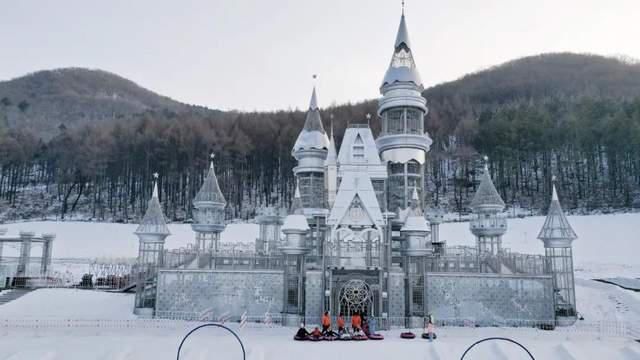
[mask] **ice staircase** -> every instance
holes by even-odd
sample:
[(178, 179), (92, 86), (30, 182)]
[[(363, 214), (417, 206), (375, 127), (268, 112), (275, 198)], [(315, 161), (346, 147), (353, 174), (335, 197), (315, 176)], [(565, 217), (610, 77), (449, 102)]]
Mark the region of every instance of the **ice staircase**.
[[(191, 254), (185, 257), (182, 261), (174, 263), (166, 268), (170, 269), (176, 269), (188, 267), (192, 263), (197, 259), (197, 254)], [(117, 290), (117, 292), (127, 292), (135, 289), (137, 285), (137, 281), (135, 281), (130, 283), (126, 286)], [(157, 275), (153, 275), (152, 277), (146, 279), (147, 282), (153, 279)]]
[(1, 292), (0, 293), (0, 306), (17, 299), (21, 297), (34, 290), (35, 289), (12, 289), (10, 290), (5, 290)]

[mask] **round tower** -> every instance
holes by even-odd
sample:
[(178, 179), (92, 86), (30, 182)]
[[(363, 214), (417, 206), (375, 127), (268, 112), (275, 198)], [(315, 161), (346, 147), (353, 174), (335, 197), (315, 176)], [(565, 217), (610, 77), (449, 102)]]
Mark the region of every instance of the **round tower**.
[(307, 219), (302, 213), (300, 193), (298, 186), (296, 186), (294, 198), (293, 212), (285, 218), (282, 230), (285, 236), (285, 242), (281, 245), (280, 250), (284, 257), (284, 297), (285, 301), (283, 311), (283, 322), (289, 326), (295, 326), (300, 323), (304, 315), (304, 290), (305, 256), (309, 250), (307, 242), (307, 235), (310, 229)]
[(424, 165), (432, 140), (424, 130), (424, 118), (428, 111), (425, 98), (421, 94), (424, 89), (422, 81), (414, 60), (403, 11), (397, 34), (391, 61), (383, 80), (380, 90), (382, 97), (379, 101), (378, 114), (382, 123), (381, 132), (376, 142), (381, 159), (387, 163), (389, 176), (388, 181), (388, 210), (395, 211), (408, 208), (412, 189), (416, 188), (420, 198), (423, 199)]
[(547, 271), (551, 272), (553, 278), (554, 298), (554, 302), (556, 318), (556, 324), (559, 326), (567, 326), (573, 324), (577, 318), (572, 250), (572, 242), (578, 237), (569, 223), (561, 207), (556, 189), (554, 176), (552, 188), (552, 197), (545, 222), (537, 238), (544, 242)]
[[(470, 222), (470, 230), (476, 236), (478, 255), (497, 255), (501, 252), (502, 236), (507, 232), (507, 219), (499, 215), (505, 209), (505, 204), (496, 189), (489, 174), (488, 163), (488, 158), (485, 157), (484, 171), (481, 178), (480, 184), (471, 202), (470, 206), (475, 216)], [(493, 270), (498, 271), (498, 269)]]
[(402, 251), (404, 259), (404, 267), (406, 280), (405, 285), (406, 306), (405, 313), (407, 320), (406, 326), (412, 328), (421, 326), (425, 315), (425, 305), (424, 296), (425, 292), (424, 283), (426, 256), (432, 253), (432, 248), (429, 239), (430, 228), (425, 218), (420, 205), (420, 200), (416, 189), (414, 189), (411, 199), (411, 207), (408, 212), (405, 222), (400, 231), (404, 244)]
[(257, 254), (270, 256), (277, 253), (280, 240), (281, 227), (283, 224), (283, 218), (286, 213), (275, 207), (267, 207), (260, 209), (259, 214), (256, 219), (259, 225), (259, 237), (256, 239), (255, 250)]
[(157, 182), (158, 174), (155, 172), (152, 196), (148, 203), (148, 207), (144, 216), (134, 233), (139, 239), (139, 251), (135, 273), (136, 281), (136, 293), (134, 313), (150, 317), (152, 316), (155, 303), (157, 272), (163, 265), (164, 256), (164, 243), (166, 238), (170, 233), (159, 200)]
[(217, 252), (220, 234), (225, 228), (224, 216), (226, 204), (226, 201), (220, 189), (214, 168), (214, 154), (211, 154), (209, 170), (201, 188), (194, 199), (193, 204), (194, 204), (193, 215), (194, 222), (191, 226), (196, 235), (196, 247), (199, 254), (198, 267), (213, 267), (215, 264), (208, 264), (207, 260), (211, 259), (211, 254)]
[(440, 224), (444, 221), (444, 212), (441, 208), (438, 207), (429, 209), (426, 213), (426, 217), (429, 222), (430, 226), (431, 234), (431, 242), (433, 250), (434, 255), (439, 256), (444, 256), (446, 253), (446, 241), (440, 238), (439, 233), (439, 228)]

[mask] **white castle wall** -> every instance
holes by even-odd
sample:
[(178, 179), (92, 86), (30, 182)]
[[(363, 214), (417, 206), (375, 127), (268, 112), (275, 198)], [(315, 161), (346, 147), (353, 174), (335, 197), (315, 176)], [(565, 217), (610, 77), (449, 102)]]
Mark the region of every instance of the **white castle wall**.
[(223, 314), (227, 314), (236, 320), (246, 311), (249, 317), (261, 318), (268, 312), (279, 315), (283, 308), (283, 271), (256, 270), (248, 271), (214, 270), (161, 270), (158, 275), (156, 309), (156, 316), (162, 318), (173, 318), (194, 319), (199, 318), (214, 319)]
[(428, 273), (426, 277), (425, 296), (427, 308), (427, 312), (433, 314), (436, 321), (444, 321), (450, 323), (469, 321), (475, 325), (488, 326), (505, 324), (510, 325), (524, 325), (536, 322), (541, 322), (553, 324), (554, 316), (552, 281), (550, 276), (505, 275), (468, 273), (455, 274), (449, 273)]

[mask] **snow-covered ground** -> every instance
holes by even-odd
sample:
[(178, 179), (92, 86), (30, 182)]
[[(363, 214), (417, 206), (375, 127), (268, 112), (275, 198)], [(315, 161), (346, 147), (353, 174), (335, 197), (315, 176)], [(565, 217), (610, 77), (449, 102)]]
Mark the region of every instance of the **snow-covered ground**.
[[(0, 360), (115, 359), (175, 359), (175, 352), (183, 334), (197, 324), (172, 321), (158, 323), (135, 319), (131, 312), (133, 305), (133, 295), (68, 289), (40, 289), (0, 307)], [(293, 329), (283, 328), (264, 329), (251, 327), (241, 331), (249, 359), (324, 359), (339, 359), (357, 357), (368, 359), (458, 359), (467, 346), (483, 337), (502, 336), (514, 338), (529, 348), (537, 359), (589, 359), (593, 358), (640, 359), (640, 344), (627, 338), (610, 336), (617, 331), (597, 331), (585, 333), (583, 327), (544, 331), (531, 329), (471, 328), (438, 328), (439, 339), (432, 343), (421, 340), (400, 340), (396, 329), (385, 333), (386, 338), (383, 342), (345, 343), (296, 343), (291, 340)], [(637, 240), (636, 228), (640, 221), (640, 214), (570, 216), (569, 220), (580, 237), (575, 242), (576, 291), (578, 308), (587, 323), (601, 321), (609, 323), (622, 322), (640, 327), (640, 294), (611, 285), (595, 282), (591, 278), (612, 277), (640, 278), (640, 245)], [(80, 271), (89, 258), (134, 258), (137, 253), (137, 240), (133, 233), (135, 225), (76, 222), (26, 222), (6, 225), (14, 235), (20, 230), (57, 233), (54, 248), (54, 268)], [(242, 359), (235, 340), (220, 330), (207, 329), (186, 342), (182, 359)], [(545, 218), (509, 219), (509, 231), (504, 239), (505, 246), (517, 252), (543, 253), (542, 243), (535, 238)], [(527, 359), (526, 355), (510, 343), (484, 343), (469, 354), (468, 359)], [(441, 237), (451, 245), (473, 245), (473, 237), (469, 232), (467, 223), (448, 223), (441, 226)], [(258, 227), (254, 224), (232, 224), (223, 234), (224, 242), (251, 242), (257, 237)], [(167, 240), (167, 248), (183, 247), (195, 240), (189, 225), (170, 224), (171, 235)], [(18, 250), (8, 246), (4, 254)]]

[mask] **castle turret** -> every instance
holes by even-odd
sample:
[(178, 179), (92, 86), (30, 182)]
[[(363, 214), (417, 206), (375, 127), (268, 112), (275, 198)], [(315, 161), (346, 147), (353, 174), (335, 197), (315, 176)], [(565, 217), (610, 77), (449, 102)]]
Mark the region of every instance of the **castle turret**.
[[(200, 190), (195, 197), (193, 202), (194, 206), (193, 214), (194, 222), (191, 226), (196, 235), (196, 246), (200, 254), (211, 254), (217, 252), (220, 233), (225, 229), (224, 214), (226, 205), (226, 201), (220, 189), (215, 172), (213, 163), (214, 155), (211, 153), (209, 170)], [(200, 261), (198, 267), (203, 267), (207, 265), (204, 260)], [(201, 256), (200, 259), (205, 259), (210, 258), (210, 256)]]
[(431, 244), (428, 240), (428, 236), (430, 232), (430, 227), (427, 222), (420, 206), (420, 200), (416, 189), (413, 190), (411, 206), (404, 224), (401, 229), (401, 233), (404, 238), (404, 246), (403, 251), (406, 256), (424, 256), (432, 252)]
[(545, 222), (537, 238), (543, 241), (545, 249), (546, 264), (553, 277), (554, 296), (556, 319), (557, 325), (562, 326), (572, 325), (577, 319), (572, 250), (572, 241), (578, 238), (576, 234), (569, 223), (561, 207), (557, 193), (554, 179), (552, 190), (552, 197)]
[(376, 142), (380, 156), (387, 164), (389, 177), (388, 182), (389, 195), (388, 199), (389, 211), (395, 211), (408, 208), (412, 189), (416, 188), (420, 198), (423, 199), (424, 169), (426, 154), (429, 150), (432, 140), (424, 130), (424, 117), (427, 113), (426, 100), (421, 93), (424, 89), (419, 73), (414, 60), (404, 14), (403, 12), (395, 41), (393, 55), (380, 89), (382, 97), (379, 101), (378, 114), (382, 121), (381, 132)]
[(285, 236), (285, 240), (280, 249), (284, 256), (284, 260), (286, 264), (284, 268), (284, 299), (287, 299), (284, 304), (283, 313), (283, 321), (285, 325), (292, 326), (299, 324), (304, 315), (304, 284), (305, 256), (309, 251), (307, 240), (307, 235), (310, 229), (307, 219), (302, 213), (299, 189), (297, 185), (296, 187), (292, 209), (292, 213), (286, 217), (282, 226), (282, 231)]
[(324, 186), (325, 170), (325, 163), (330, 145), (329, 139), (323, 127), (317, 102), (316, 90), (314, 86), (304, 126), (297, 139), (292, 150), (292, 154), (299, 163), (293, 170), (298, 182), (303, 207), (307, 209), (320, 209), (325, 208), (324, 200), (325, 184)]
[(502, 236), (507, 232), (507, 223), (506, 219), (498, 214), (504, 210), (505, 204), (496, 189), (490, 176), (488, 165), (488, 158), (485, 157), (485, 162), (484, 171), (481, 178), (480, 184), (471, 202), (470, 206), (475, 216), (470, 223), (470, 230), (476, 236), (478, 253), (483, 254), (498, 255), (501, 251)]
[(440, 237), (439, 230), (439, 226), (444, 220), (444, 212), (441, 208), (437, 207), (436, 208), (432, 208), (427, 211), (425, 216), (429, 222), (430, 226), (431, 234), (431, 242), (433, 249), (434, 255), (441, 256), (445, 255), (446, 251), (446, 241)]
[(170, 233), (159, 200), (157, 182), (158, 174), (155, 172), (152, 196), (148, 203), (148, 205), (145, 215), (134, 233), (139, 237), (139, 250), (136, 274), (136, 293), (134, 313), (146, 316), (152, 316), (155, 303), (155, 284), (158, 269), (163, 266), (164, 243), (166, 238)]

